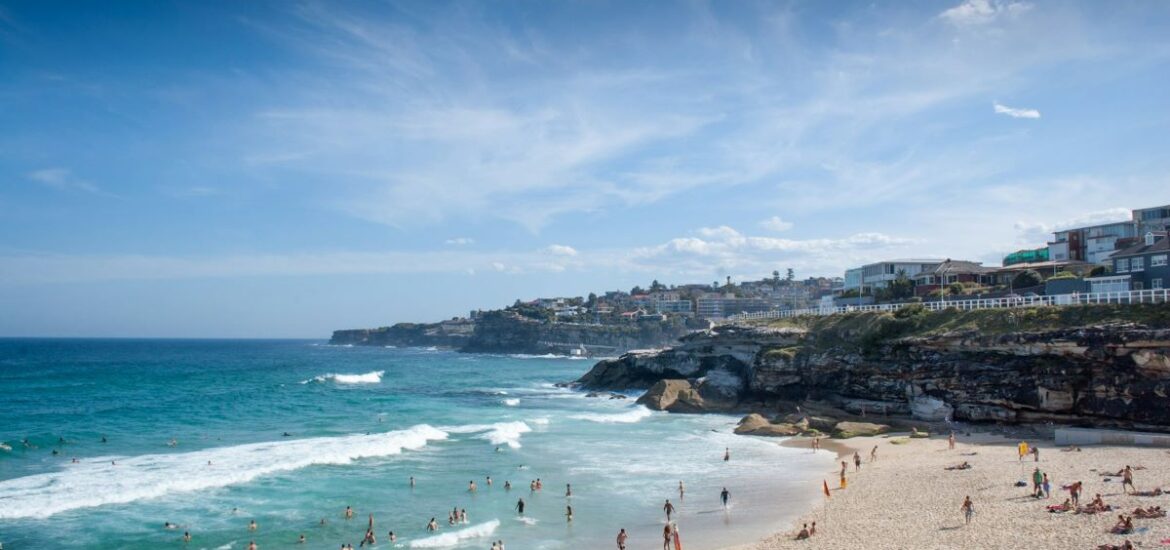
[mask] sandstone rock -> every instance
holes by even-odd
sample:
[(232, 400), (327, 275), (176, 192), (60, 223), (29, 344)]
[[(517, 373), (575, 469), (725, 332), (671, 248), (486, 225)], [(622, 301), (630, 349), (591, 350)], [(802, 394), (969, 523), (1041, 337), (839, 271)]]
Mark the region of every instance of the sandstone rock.
[(738, 424), (733, 433), (743, 435), (778, 436), (791, 436), (799, 434), (802, 430), (790, 424), (784, 423), (775, 424), (770, 422), (760, 414), (754, 413), (746, 416)]
[(947, 420), (952, 416), (954, 409), (944, 401), (937, 398), (925, 396), (919, 396), (912, 399), (910, 403), (911, 416), (916, 419), (933, 422), (937, 422)]
[(833, 436), (840, 439), (878, 435), (885, 433), (889, 431), (889, 426), (883, 424), (879, 424), (862, 422), (853, 422), (846, 421), (835, 424), (833, 431)]
[(673, 412), (680, 412), (691, 413), (704, 412), (708, 409), (703, 399), (687, 380), (661, 380), (636, 401), (636, 402), (654, 410), (665, 410)]

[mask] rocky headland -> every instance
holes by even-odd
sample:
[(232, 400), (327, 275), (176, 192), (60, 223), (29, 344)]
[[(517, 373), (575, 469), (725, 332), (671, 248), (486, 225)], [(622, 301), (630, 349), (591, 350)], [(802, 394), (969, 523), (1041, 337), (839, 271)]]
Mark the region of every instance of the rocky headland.
[[(953, 420), (978, 423), (1104, 426), (1170, 432), (1170, 304), (929, 312), (913, 305), (894, 313), (860, 313), (790, 319), (746, 325), (725, 325), (687, 336), (670, 349), (631, 353), (598, 363), (576, 383), (589, 390), (649, 390), (640, 401), (653, 409), (690, 413), (711, 411), (758, 413), (743, 419), (739, 432), (786, 435), (814, 430), (849, 435), (882, 431), (889, 424), (926, 423)], [(875, 421), (869, 426), (838, 426), (842, 420)]]

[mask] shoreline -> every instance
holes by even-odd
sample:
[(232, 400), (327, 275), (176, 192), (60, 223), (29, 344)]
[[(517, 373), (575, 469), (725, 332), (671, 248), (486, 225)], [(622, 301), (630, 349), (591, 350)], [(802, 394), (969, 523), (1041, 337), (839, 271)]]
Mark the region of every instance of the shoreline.
[[(1085, 446), (1077, 453), (1057, 449), (1051, 440), (1034, 441), (1040, 452), (1039, 463), (1029, 456), (1020, 462), (1016, 448), (1018, 441), (987, 433), (959, 434), (955, 450), (949, 450), (945, 436), (911, 440), (905, 432), (822, 442), (822, 450), (831, 450), (849, 462), (848, 489), (839, 489), (831, 483), (831, 497), (816, 500), (788, 527), (753, 543), (725, 547), (721, 550), (783, 550), (791, 548), (854, 549), (863, 541), (866, 548), (971, 548), (975, 547), (1096, 548), (1103, 544), (1121, 545), (1127, 539), (1140, 546), (1157, 547), (1170, 537), (1170, 523), (1165, 519), (1133, 519), (1137, 532), (1125, 535), (1109, 533), (1119, 514), (1129, 515), (1136, 507), (1158, 506), (1170, 509), (1170, 493), (1159, 496), (1137, 496), (1123, 493), (1119, 477), (1100, 475), (1133, 465), (1137, 490), (1167, 489), (1170, 481), (1170, 451), (1158, 448), (1115, 446)], [(1098, 514), (1048, 513), (1046, 506), (1061, 504), (1070, 495), (1060, 487), (1078, 481), (1084, 482), (1083, 505), (1099, 494), (1114, 510)], [(1035, 467), (1050, 475), (1051, 498), (1032, 498), (1030, 478)], [(959, 509), (965, 495), (974, 500), (977, 512), (971, 524), (965, 525)], [(802, 524), (817, 522), (818, 534), (807, 540), (794, 540)], [(809, 449), (810, 439), (795, 436), (778, 444), (788, 447)], [(862, 455), (862, 469), (855, 472), (850, 458), (855, 451)], [(972, 464), (969, 470), (945, 470), (963, 461)], [(872, 463), (866, 450), (878, 445), (878, 460)], [(821, 481), (808, 490), (821, 494)], [(835, 469), (824, 475), (835, 480), (839, 472)], [(1024, 480), (1029, 486), (1015, 487), (1017, 480)]]

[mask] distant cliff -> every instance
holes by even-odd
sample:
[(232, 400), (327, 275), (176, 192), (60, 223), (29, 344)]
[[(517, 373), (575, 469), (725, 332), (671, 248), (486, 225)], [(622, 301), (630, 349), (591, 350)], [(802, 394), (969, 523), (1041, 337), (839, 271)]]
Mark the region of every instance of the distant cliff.
[(329, 343), (337, 345), (440, 347), (475, 353), (570, 354), (583, 350), (586, 355), (616, 356), (631, 350), (669, 346), (699, 325), (706, 328), (707, 324), (690, 324), (684, 319), (674, 318), (663, 321), (633, 321), (621, 324), (599, 325), (555, 322), (533, 319), (504, 310), (485, 312), (475, 320), (454, 320), (428, 324), (404, 323), (373, 329), (336, 330)]
[(676, 318), (660, 321), (631, 322), (622, 324), (601, 325), (568, 323), (553, 323), (532, 319), (506, 311), (486, 312), (477, 319), (474, 333), (461, 351), (483, 353), (528, 353), (532, 354), (567, 353), (581, 346), (591, 355), (617, 355), (634, 349), (655, 348), (669, 346), (691, 330), (684, 320)]
[(437, 323), (401, 323), (388, 327), (368, 329), (335, 330), (329, 343), (336, 345), (391, 346), (402, 347), (440, 347), (457, 349), (463, 347), (470, 340), (475, 324), (465, 320), (456, 320)]
[(1170, 431), (1170, 305), (1064, 307), (931, 313), (912, 307), (896, 313), (860, 313), (806, 318), (746, 326), (722, 326), (710, 332), (688, 336), (674, 348), (656, 352), (632, 353), (599, 363), (578, 382), (587, 389), (646, 389), (659, 380), (685, 380), (690, 387), (673, 387), (685, 399), (667, 400), (665, 408), (687, 413), (707, 410), (788, 412), (798, 404), (819, 403), (855, 415), (900, 415), (935, 421), (951, 418), (962, 421), (1016, 423), (1048, 422)]

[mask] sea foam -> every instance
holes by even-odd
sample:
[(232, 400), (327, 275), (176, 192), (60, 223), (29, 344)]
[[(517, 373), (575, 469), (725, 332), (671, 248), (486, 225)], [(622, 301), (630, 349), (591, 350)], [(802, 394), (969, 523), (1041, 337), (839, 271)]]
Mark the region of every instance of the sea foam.
[(486, 537), (492, 535), (500, 525), (499, 520), (492, 520), (487, 522), (451, 532), (411, 541), (410, 548), (437, 548), (454, 546), (465, 540)]
[(520, 440), (522, 435), (532, 431), (531, 427), (523, 421), (513, 421), (493, 424), (457, 426), (453, 427), (443, 427), (442, 429), (450, 433), (478, 433), (477, 438), (486, 440), (497, 446), (507, 444), (510, 448), (517, 449), (521, 447)]
[(314, 465), (340, 465), (364, 458), (389, 456), (424, 447), (428, 442), (446, 439), (448, 433), (424, 424), (407, 429), (378, 434), (296, 439), (214, 448), (186, 453), (141, 455), (128, 457), (102, 457), (82, 460), (58, 472), (39, 474), (0, 481), (0, 519), (45, 518), (74, 509), (126, 503), (180, 493), (245, 483), (261, 476), (295, 470)]
[(375, 384), (380, 383), (385, 371), (381, 370), (360, 374), (346, 374), (330, 373), (318, 376), (311, 379), (300, 382), (305, 385), (310, 382), (317, 382), (322, 383), (331, 381), (340, 384)]
[(513, 407), (519, 405), (521, 399), (515, 398), (507, 398), (502, 401), (504, 405)]
[(599, 423), (635, 423), (652, 415), (652, 411), (644, 407), (639, 406), (635, 409), (623, 413), (609, 414), (598, 414), (592, 413), (576, 415), (572, 416), (573, 419), (584, 420)]

